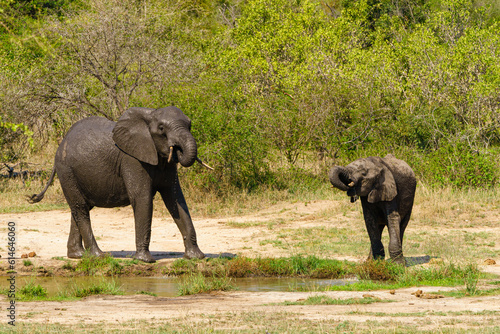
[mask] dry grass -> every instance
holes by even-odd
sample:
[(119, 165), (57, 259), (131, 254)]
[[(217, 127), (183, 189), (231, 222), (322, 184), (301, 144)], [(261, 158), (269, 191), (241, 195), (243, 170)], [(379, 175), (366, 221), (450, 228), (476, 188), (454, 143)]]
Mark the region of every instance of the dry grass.
[[(282, 306), (275, 312), (271, 312), (260, 310), (245, 312), (222, 312), (215, 315), (210, 313), (194, 316), (188, 313), (184, 316), (167, 319), (155, 319), (155, 321), (133, 320), (114, 324), (104, 323), (90, 323), (82, 322), (76, 325), (34, 323), (26, 322), (16, 324), (18, 331), (24, 333), (81, 333), (120, 332), (124, 331), (138, 333), (205, 333), (209, 332), (226, 333), (394, 333), (433, 333), (437, 331), (443, 333), (498, 333), (498, 327), (494, 324), (498, 317), (498, 313), (484, 312), (459, 313), (455, 312), (387, 313), (379, 313), (354, 311), (344, 316), (347, 320), (343, 320), (335, 317), (314, 318), (297, 317), (292, 308), (302, 306)], [(362, 315), (371, 319), (366, 321), (357, 321)], [(9, 329), (6, 324), (1, 324), (0, 331)]]

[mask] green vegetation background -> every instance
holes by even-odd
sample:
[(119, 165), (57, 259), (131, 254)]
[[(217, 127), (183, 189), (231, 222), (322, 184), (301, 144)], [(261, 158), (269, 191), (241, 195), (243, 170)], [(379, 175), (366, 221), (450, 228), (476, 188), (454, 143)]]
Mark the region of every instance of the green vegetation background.
[(234, 190), (255, 191), (262, 188), (294, 191), (301, 187), (314, 187), (326, 183), (328, 167), (332, 164), (345, 164), (359, 157), (391, 153), (407, 161), (425, 184), (461, 187), (493, 187), (499, 180), (500, 116), (500, 3), (496, 1), (466, 0), (187, 0), (85, 0), (0, 0), (0, 161), (21, 161), (49, 144), (55, 145), (74, 122), (86, 116), (97, 115), (116, 120), (123, 111), (132, 106), (157, 107), (177, 105), (193, 120), (193, 132), (199, 144), (199, 155), (216, 169), (211, 173), (198, 166), (183, 171), (190, 184), (200, 190), (225, 195)]

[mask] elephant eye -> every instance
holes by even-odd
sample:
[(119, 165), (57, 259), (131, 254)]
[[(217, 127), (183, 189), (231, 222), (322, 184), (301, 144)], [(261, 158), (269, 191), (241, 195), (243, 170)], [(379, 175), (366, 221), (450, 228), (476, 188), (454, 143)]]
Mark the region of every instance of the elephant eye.
[(164, 131), (164, 126), (163, 125), (159, 125), (158, 129), (162, 132)]

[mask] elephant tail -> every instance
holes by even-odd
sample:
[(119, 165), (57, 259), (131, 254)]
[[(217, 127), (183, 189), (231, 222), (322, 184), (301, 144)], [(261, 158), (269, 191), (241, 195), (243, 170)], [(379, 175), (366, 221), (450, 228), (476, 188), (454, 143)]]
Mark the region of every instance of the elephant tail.
[(49, 187), (52, 183), (55, 176), (56, 172), (55, 166), (54, 166), (50, 177), (46, 185), (42, 191), (38, 194), (34, 194), (31, 196), (28, 195), (27, 198), (28, 198), (28, 202), (32, 204), (35, 203), (40, 202), (44, 197), (45, 193), (48, 189)]

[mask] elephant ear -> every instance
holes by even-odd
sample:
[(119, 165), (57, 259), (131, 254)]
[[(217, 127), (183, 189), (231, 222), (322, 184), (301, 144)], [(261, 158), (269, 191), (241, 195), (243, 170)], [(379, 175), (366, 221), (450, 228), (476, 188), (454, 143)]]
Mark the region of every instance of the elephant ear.
[(374, 188), (370, 192), (367, 199), (369, 203), (374, 203), (382, 201), (390, 201), (394, 199), (397, 194), (397, 189), (395, 181), (391, 171), (384, 165), (382, 165), (377, 180), (374, 185)]
[(113, 139), (116, 144), (122, 151), (143, 162), (153, 165), (158, 165), (158, 156), (154, 142), (151, 136), (148, 124), (151, 119), (151, 112), (155, 109), (143, 108), (130, 108), (120, 117), (113, 130)]

